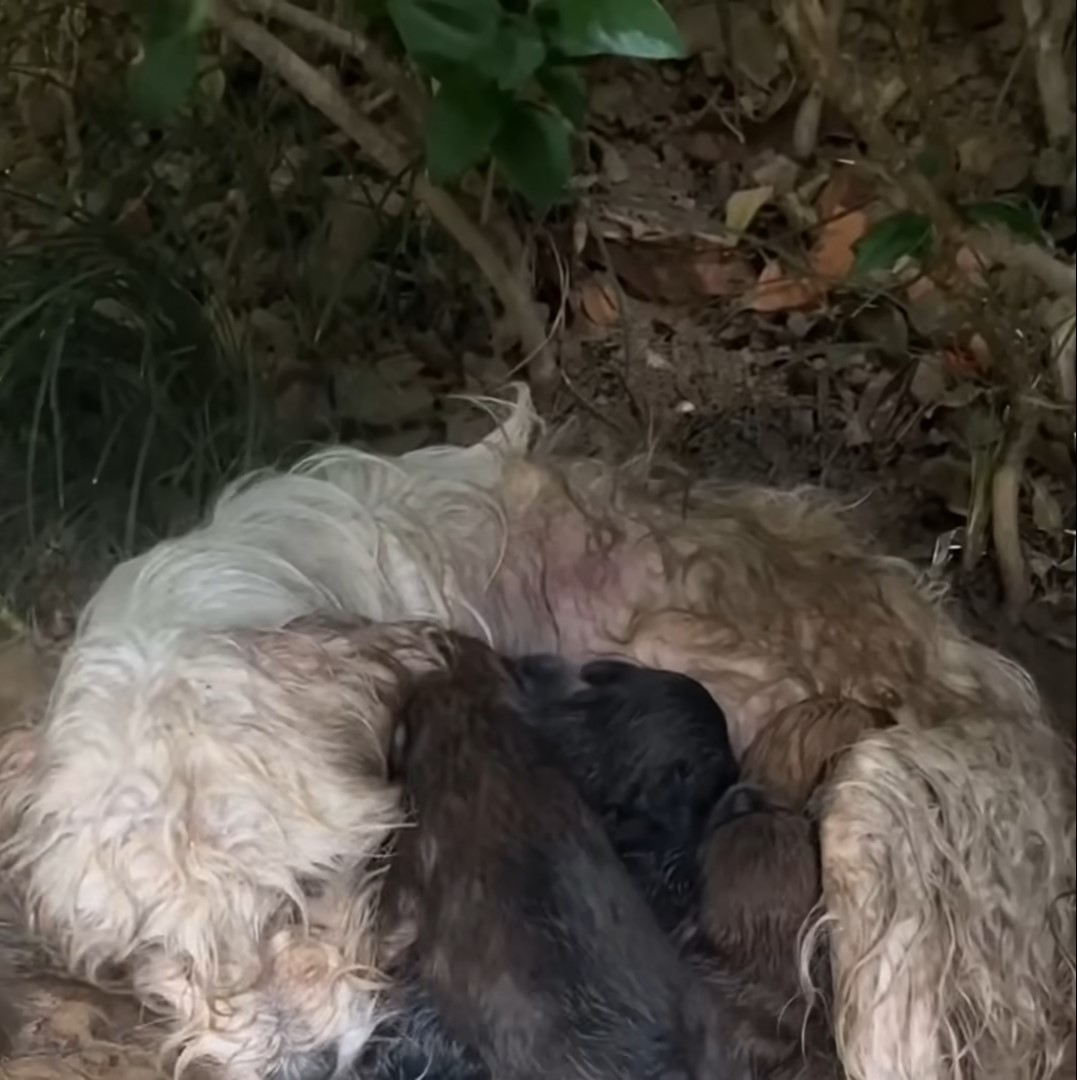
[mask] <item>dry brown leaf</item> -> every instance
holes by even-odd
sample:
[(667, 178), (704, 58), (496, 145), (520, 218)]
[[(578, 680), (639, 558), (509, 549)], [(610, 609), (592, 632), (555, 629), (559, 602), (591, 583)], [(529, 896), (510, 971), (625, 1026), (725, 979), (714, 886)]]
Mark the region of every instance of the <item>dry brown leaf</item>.
[(1058, 501), (1043, 481), (1034, 477), (1031, 479), (1032, 493), (1032, 514), (1035, 525), (1040, 531), (1052, 534), (1060, 533), (1064, 525), (1064, 514)]
[(699, 294), (704, 297), (719, 297), (740, 296), (751, 286), (753, 277), (751, 270), (746, 263), (739, 259), (729, 257), (725, 252), (714, 250), (700, 252), (691, 263), (691, 271)]
[(947, 383), (943, 362), (938, 356), (930, 355), (922, 358), (918, 363), (911, 380), (909, 389), (913, 398), (922, 406), (930, 406), (940, 401), (947, 389)]
[(746, 232), (759, 211), (774, 197), (774, 187), (768, 183), (760, 186), (737, 191), (730, 195), (725, 206), (725, 221), (727, 228), (737, 233)]
[(762, 271), (750, 295), (747, 306), (752, 310), (762, 313), (784, 311), (811, 306), (822, 299), (824, 293), (817, 284), (807, 279), (786, 277), (780, 265), (775, 262), (769, 262)]
[(842, 280), (851, 272), (855, 259), (855, 244), (866, 234), (869, 224), (867, 213), (855, 210), (839, 214), (823, 224), (809, 258), (811, 269), (821, 277), (832, 282)]
[(616, 293), (609, 285), (596, 281), (588, 281), (581, 289), (581, 306), (589, 320), (599, 326), (611, 326), (617, 322), (620, 314)]
[(715, 247), (700, 247), (688, 237), (659, 243), (629, 243), (610, 241), (608, 247), (614, 271), (631, 289), (633, 293), (645, 299), (675, 304), (688, 304), (716, 297), (742, 296), (755, 282), (755, 273), (746, 261), (726, 249)]

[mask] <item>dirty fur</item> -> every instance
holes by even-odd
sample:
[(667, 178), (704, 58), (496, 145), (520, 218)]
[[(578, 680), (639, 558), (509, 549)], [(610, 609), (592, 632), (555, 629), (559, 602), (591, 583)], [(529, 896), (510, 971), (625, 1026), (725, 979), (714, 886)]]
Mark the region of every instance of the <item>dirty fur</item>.
[(331, 1048), (348, 1059), (376, 1025), (375, 917), (378, 885), (366, 865), (400, 821), (398, 793), (385, 774), (389, 723), (401, 682), (442, 662), (436, 631), (423, 624), (381, 624), (302, 619), (270, 631), (121, 633), (103, 629), (85, 634), (67, 656), (45, 722), (27, 732), (22, 765), (2, 787), (3, 867), (38, 932), (71, 973), (92, 982), (111, 982), (120, 967), (142, 1003), (169, 1023), (167, 1047), (180, 1069), (201, 1061), (218, 1066), (230, 1077), (260, 1080), (272, 1069), (279, 1080), (304, 1080), (308, 1060)]
[(405, 832), (386, 889), (414, 914), (420, 974), (451, 1036), (476, 1047), (497, 1080), (546, 1080), (629, 1075), (645, 1080), (748, 1078), (747, 1070), (729, 1061), (719, 1015), (703, 1007), (700, 989), (657, 924), (616, 857), (601, 827), (564, 775), (544, 763), (541, 748), (520, 718), (524, 700), (509, 670), (495, 653), (474, 640), (456, 639), (449, 672), (422, 679), (401, 718), (400, 756), (403, 782), (414, 817), (414, 827)]

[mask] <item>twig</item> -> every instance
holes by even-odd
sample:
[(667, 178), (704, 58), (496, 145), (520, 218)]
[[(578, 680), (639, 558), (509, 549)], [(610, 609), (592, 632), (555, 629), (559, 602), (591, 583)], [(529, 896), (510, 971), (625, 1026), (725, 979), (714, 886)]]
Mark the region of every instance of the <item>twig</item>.
[(1018, 405), (1005, 450), (992, 479), (991, 500), (992, 536), (1004, 593), (1006, 608), (1011, 618), (1017, 618), (1031, 596), (1031, 588), (1020, 536), (1019, 513), (1019, 498), (1026, 456), (1035, 430), (1035, 417), (1027, 406)]
[[(216, 0), (211, 9), (213, 19), (224, 32), (290, 86), (352, 139), (368, 158), (391, 176), (403, 173), (409, 162), (403, 150), (368, 118), (356, 109), (333, 83), (261, 25), (235, 12), (224, 0)], [(530, 356), (530, 378), (537, 387), (549, 387), (556, 378), (556, 367), (547, 345), (546, 332), (531, 297), (483, 232), (474, 224), (453, 197), (423, 176), (418, 176), (413, 187), (416, 195), (432, 216), (472, 258), (497, 295), (516, 328), (524, 352)]]
[(1035, 70), (1047, 134), (1051, 144), (1060, 149), (1073, 144), (1074, 114), (1070, 103), (1068, 67), (1065, 56), (1066, 32), (1077, 10), (1077, 0), (1022, 0), (1021, 4), (1035, 60)]
[(395, 92), (412, 122), (418, 126), (425, 115), (426, 104), (424, 92), (408, 75), (373, 42), (356, 28), (340, 26), (311, 11), (285, 0), (238, 0), (241, 10), (260, 14), (316, 37), (358, 60), (373, 78)]

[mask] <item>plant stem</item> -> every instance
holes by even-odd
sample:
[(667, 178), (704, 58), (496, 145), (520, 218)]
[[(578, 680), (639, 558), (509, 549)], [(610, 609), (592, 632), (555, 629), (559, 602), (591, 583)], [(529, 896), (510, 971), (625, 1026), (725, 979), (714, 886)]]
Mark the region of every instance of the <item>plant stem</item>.
[[(340, 90), (327, 78), (264, 27), (233, 10), (224, 0), (220, 0), (212, 6), (212, 17), (222, 31), (296, 91), (354, 141), (364, 154), (390, 175), (400, 175), (409, 163), (404, 150), (372, 121), (354, 108)], [(546, 390), (556, 379), (556, 369), (543, 324), (529, 293), (479, 227), (471, 219), (452, 196), (420, 175), (414, 185), (415, 194), (431, 215), (475, 262), (513, 321), (524, 352), (530, 357), (529, 374), (535, 389)], [(279, 0), (256, 0), (254, 2), (273, 3)]]

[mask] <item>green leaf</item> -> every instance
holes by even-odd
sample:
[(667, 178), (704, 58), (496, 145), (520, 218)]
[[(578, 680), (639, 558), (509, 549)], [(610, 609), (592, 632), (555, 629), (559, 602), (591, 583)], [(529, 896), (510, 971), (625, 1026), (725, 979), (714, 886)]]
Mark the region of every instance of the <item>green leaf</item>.
[(1036, 210), (1029, 201), (1019, 198), (1001, 198), (987, 201), (964, 204), (959, 208), (969, 223), (982, 226), (1002, 226), (1019, 238), (1040, 244), (1044, 243), (1044, 234)]
[(586, 83), (580, 72), (575, 68), (567, 66), (548, 66), (540, 69), (536, 77), (539, 86), (558, 110), (577, 128), (581, 127), (585, 121), (588, 102), (588, 92)]
[(167, 37), (146, 40), (142, 61), (130, 71), (128, 86), (132, 102), (136, 111), (146, 119), (155, 122), (162, 121), (183, 106), (196, 80), (198, 56), (198, 36), (192, 33), (180, 32)]
[(458, 178), (463, 172), (479, 163), (489, 152), (492, 143), (509, 111), (511, 99), (490, 82), (462, 76), (449, 82), (443, 83), (431, 107), (424, 129), (424, 141), (427, 167), (431, 177), (437, 184)]
[(937, 150), (929, 147), (920, 152), (914, 159), (914, 165), (927, 179), (936, 179), (943, 173), (944, 161)]
[(556, 43), (567, 56), (578, 57), (607, 55), (654, 60), (682, 59), (686, 55), (683, 43), (672, 19), (658, 0), (553, 0), (559, 16)]
[(475, 58), (475, 67), (504, 90), (516, 90), (525, 85), (542, 65), (546, 57), (546, 47), (538, 27), (532, 19), (507, 14), (499, 27), (493, 45)]
[(910, 211), (901, 211), (881, 220), (856, 244), (853, 275), (866, 275), (891, 269), (900, 258), (920, 256), (930, 249), (933, 239), (931, 222), (926, 216)]
[(386, 10), (410, 55), (418, 57), (428, 56), (466, 62), (493, 45), (501, 18), (499, 0), (387, 0)]
[(563, 197), (571, 174), (570, 129), (563, 118), (533, 105), (516, 103), (506, 118), (493, 144), (494, 156), (509, 183), (538, 210), (545, 211)]

